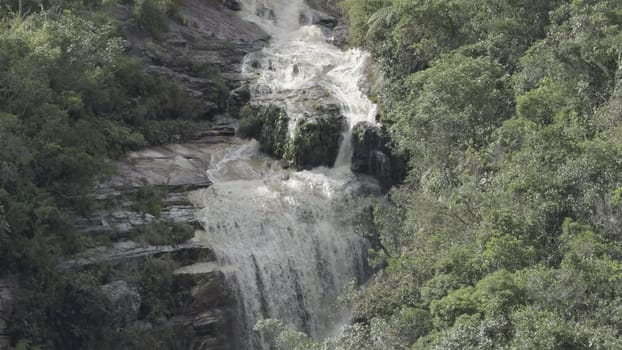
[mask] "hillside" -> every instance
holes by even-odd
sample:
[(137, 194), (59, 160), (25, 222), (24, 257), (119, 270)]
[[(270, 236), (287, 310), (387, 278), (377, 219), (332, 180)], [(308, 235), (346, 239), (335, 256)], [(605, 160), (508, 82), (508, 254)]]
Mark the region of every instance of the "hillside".
[(620, 226), (622, 203), (622, 5), (617, 1), (447, 0), (345, 0), (342, 4), (349, 23), (350, 44), (369, 49), (377, 62), (375, 99), (381, 106), (381, 119), (391, 137), (393, 149), (409, 159), (408, 178), (389, 192), (390, 204), (377, 204), (373, 213), (383, 247), (375, 251), (374, 260), (381, 269), (367, 288), (352, 291), (343, 299), (354, 305), (354, 323), (341, 335), (317, 345), (277, 322), (264, 325), (281, 349), (621, 349), (622, 233)]

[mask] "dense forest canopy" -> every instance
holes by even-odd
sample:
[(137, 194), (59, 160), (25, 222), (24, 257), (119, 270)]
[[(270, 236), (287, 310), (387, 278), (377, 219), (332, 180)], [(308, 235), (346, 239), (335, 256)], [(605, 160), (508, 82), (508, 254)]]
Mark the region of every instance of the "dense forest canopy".
[(569, 0), (343, 0), (342, 5), (349, 25), (351, 45), (364, 47), (371, 51), (379, 69), (374, 97), (381, 107), (381, 120), (391, 135), (394, 149), (408, 158), (410, 171), (405, 182), (390, 191), (391, 205), (377, 204), (373, 213), (383, 246), (376, 251), (375, 261), (384, 268), (367, 288), (350, 292), (347, 298), (355, 308), (354, 322), (344, 334), (318, 345), (274, 320), (259, 325), (279, 349), (617, 349), (622, 348), (622, 3), (618, 1)]

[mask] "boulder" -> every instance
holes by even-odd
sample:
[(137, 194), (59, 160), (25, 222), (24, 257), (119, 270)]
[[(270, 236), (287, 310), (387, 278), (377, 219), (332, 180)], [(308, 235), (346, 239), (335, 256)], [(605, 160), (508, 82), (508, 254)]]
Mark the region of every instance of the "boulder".
[(240, 1), (236, 0), (223, 0), (222, 2), (224, 7), (227, 9), (234, 11), (241, 11), (242, 9), (242, 4)]
[(278, 165), (281, 169), (289, 169), (290, 167), (290, 162), (288, 160), (284, 159), (281, 159), (277, 161)]
[(0, 349), (9, 349), (11, 336), (10, 329), (10, 316), (13, 310), (13, 306), (15, 301), (15, 297), (18, 286), (16, 278), (8, 277), (6, 278), (0, 279)]
[(336, 117), (331, 115), (326, 116), (312, 117), (306, 116), (298, 121), (293, 134), (289, 141), (287, 149), (285, 154), (285, 158), (290, 160), (295, 167), (299, 169), (310, 169), (317, 166), (325, 166), (332, 167), (336, 160), (339, 150), (340, 143), (342, 139), (342, 133), (346, 122), (345, 117), (341, 116)]

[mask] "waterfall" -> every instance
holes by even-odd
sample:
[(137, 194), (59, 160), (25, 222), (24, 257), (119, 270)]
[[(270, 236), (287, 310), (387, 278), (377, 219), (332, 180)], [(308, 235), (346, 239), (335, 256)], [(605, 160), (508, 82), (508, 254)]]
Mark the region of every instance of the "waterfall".
[(251, 330), (258, 319), (276, 318), (318, 339), (327, 336), (343, 317), (336, 306), (336, 299), (346, 283), (354, 279), (362, 280), (368, 276), (366, 261), (367, 242), (361, 236), (353, 214), (353, 205), (362, 194), (375, 193), (379, 190), (375, 181), (358, 179), (350, 170), (352, 151), (349, 140), (352, 126), (361, 121), (375, 122), (376, 107), (360, 91), (358, 86), (368, 54), (359, 50), (342, 51), (330, 44), (328, 34), (319, 27), (299, 24), (302, 16), (312, 16), (311, 10), (300, 0), (244, 0), (242, 15), (258, 24), (273, 37), (271, 44), (259, 54), (261, 58), (248, 59), (244, 71), (255, 76), (256, 87), (253, 91), (253, 99), (279, 103), (287, 110), (292, 131), (298, 119), (304, 117), (305, 109), (295, 98), (305, 90), (320, 87), (339, 103), (341, 112), (348, 121), (336, 166), (332, 169), (322, 168), (297, 172), (279, 167), (275, 161), (262, 154), (256, 141), (230, 145), (213, 154), (208, 175), (214, 185), (192, 194), (197, 207), (197, 215), (205, 230), (198, 238), (212, 247), (234, 295), (237, 307), (235, 349), (266, 350), (262, 339)]

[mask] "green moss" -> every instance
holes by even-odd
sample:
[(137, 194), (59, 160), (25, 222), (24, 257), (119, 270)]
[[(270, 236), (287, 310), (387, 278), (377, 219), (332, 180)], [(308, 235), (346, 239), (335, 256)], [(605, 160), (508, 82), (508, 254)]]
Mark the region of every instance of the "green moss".
[(194, 237), (194, 226), (187, 224), (182, 224), (169, 222), (153, 221), (142, 227), (135, 239), (140, 242), (147, 243), (153, 245), (170, 245), (179, 244), (187, 241)]
[(316, 166), (332, 166), (336, 159), (339, 148), (339, 143), (343, 126), (343, 118), (320, 118), (311, 120), (303, 120), (299, 121), (296, 127), (293, 138), (288, 142), (285, 154), (285, 158), (291, 160), (297, 167), (304, 168), (310, 168)]
[(262, 151), (279, 158), (284, 156), (287, 147), (288, 137), (288, 118), (286, 112), (281, 108), (274, 106), (262, 106), (255, 110), (249, 107), (243, 107), (240, 113), (240, 122), (236, 134), (240, 138), (254, 138), (258, 140), (261, 146)]

